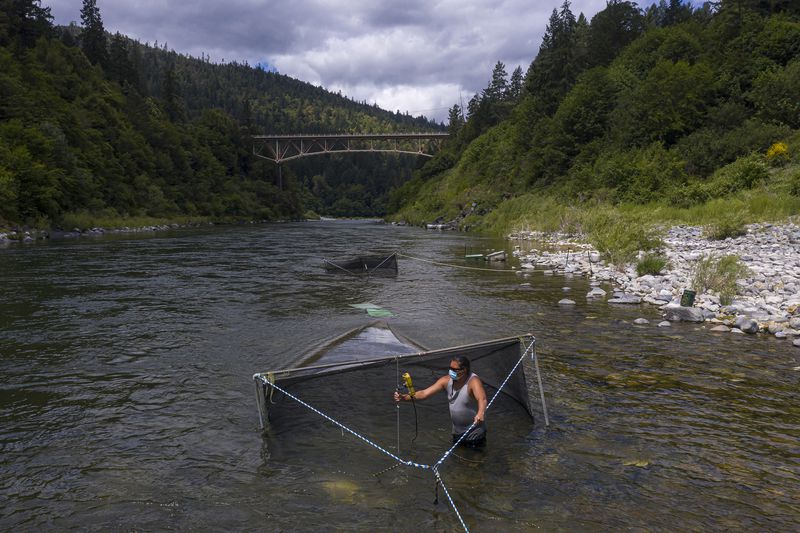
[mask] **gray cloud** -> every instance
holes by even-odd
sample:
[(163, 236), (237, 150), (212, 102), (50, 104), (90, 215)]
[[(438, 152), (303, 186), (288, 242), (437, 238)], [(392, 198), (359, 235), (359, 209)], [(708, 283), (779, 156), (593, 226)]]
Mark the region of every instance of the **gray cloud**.
[[(274, 65), (280, 72), (389, 109), (446, 120), (447, 110), (462, 97), (464, 102), (487, 85), (495, 62), (503, 61), (509, 74), (520, 64), (525, 71), (536, 54), (551, 11), (561, 4), (527, 0), (407, 0), (400, 2), (357, 0), (244, 0), (177, 2), (166, 0), (98, 0), (106, 30), (121, 33), (144, 42), (167, 43), (170, 49), (199, 57), (202, 52), (213, 59)], [(58, 24), (80, 21), (81, 0), (44, 0), (51, 8)], [(605, 0), (578, 0), (571, 5), (574, 13), (582, 12), (589, 18), (605, 6)]]

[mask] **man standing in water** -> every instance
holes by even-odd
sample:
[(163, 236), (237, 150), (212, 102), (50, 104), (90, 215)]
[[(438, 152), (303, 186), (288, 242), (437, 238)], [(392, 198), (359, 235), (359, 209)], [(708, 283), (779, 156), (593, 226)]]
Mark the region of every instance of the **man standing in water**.
[[(485, 412), (487, 407), (487, 397), (482, 383), (479, 377), (471, 372), (469, 359), (464, 356), (455, 356), (450, 362), (448, 375), (440, 377), (431, 387), (418, 391), (413, 396), (413, 400), (423, 400), (441, 391), (446, 392), (448, 397), (454, 443), (460, 438), (474, 422), (475, 426), (463, 437), (462, 444), (472, 447), (483, 447), (486, 442)], [(411, 401), (412, 394), (402, 394), (397, 391), (393, 394), (395, 401)]]

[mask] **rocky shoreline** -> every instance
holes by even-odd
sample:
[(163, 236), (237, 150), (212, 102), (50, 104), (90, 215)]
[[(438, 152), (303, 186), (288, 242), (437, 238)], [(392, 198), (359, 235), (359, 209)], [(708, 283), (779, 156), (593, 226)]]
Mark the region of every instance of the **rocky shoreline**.
[(110, 229), (98, 228), (100, 227), (83, 230), (76, 228), (71, 231), (53, 230), (40, 230), (18, 229), (0, 230), (0, 244), (15, 243), (29, 243), (40, 240), (85, 237), (100, 236), (108, 234), (140, 233), (162, 231), (172, 229), (184, 228), (190, 226), (177, 224), (165, 224), (131, 228), (127, 227)]
[[(780, 224), (750, 224), (744, 236), (717, 241), (704, 239), (702, 227), (678, 226), (670, 228), (665, 235), (663, 252), (669, 262), (660, 275), (638, 276), (634, 265), (626, 265), (622, 268), (602, 262), (599, 253), (579, 236), (533, 232), (517, 232), (508, 236), (513, 241), (520, 241), (513, 252), (519, 258), (522, 272), (536, 268), (545, 271), (589, 276), (593, 287), (586, 298), (606, 299), (608, 295), (601, 285), (611, 283), (616, 288), (607, 302), (613, 304), (648, 304), (660, 307), (665, 319), (659, 326), (668, 326), (675, 321), (708, 322), (712, 324), (711, 331), (719, 332), (771, 334), (780, 339), (786, 339), (800, 349), (800, 227), (794, 220)], [(726, 255), (736, 255), (749, 270), (748, 277), (737, 281), (738, 296), (728, 305), (723, 305), (718, 294), (698, 293), (691, 307), (680, 306), (680, 301), (684, 290), (692, 288), (691, 283), (698, 260), (704, 257), (720, 257)], [(561, 305), (575, 304), (572, 300), (563, 299)], [(647, 319), (637, 319), (638, 324), (647, 324)]]
[[(0, 228), (0, 246), (15, 243), (31, 243), (42, 240), (55, 239), (68, 239), (86, 237), (96, 237), (117, 234), (150, 233), (170, 230), (217, 225), (213, 222), (177, 223), (169, 223), (131, 227), (108, 228), (96, 227), (84, 229), (75, 228), (67, 231), (59, 229), (40, 230), (25, 228)], [(245, 223), (254, 224), (259, 222), (251, 221)]]

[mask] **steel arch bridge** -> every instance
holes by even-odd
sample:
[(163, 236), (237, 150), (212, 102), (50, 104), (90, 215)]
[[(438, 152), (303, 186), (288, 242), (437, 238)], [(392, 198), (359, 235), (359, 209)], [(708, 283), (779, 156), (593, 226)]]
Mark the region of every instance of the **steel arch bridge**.
[(253, 155), (280, 164), (287, 161), (310, 156), (337, 153), (382, 152), (409, 154), (426, 157), (434, 157), (432, 152), (440, 147), (443, 140), (450, 136), (446, 133), (393, 133), (381, 134), (366, 133), (362, 134), (331, 134), (309, 135), (300, 134), (278, 135), (261, 135), (253, 136)]

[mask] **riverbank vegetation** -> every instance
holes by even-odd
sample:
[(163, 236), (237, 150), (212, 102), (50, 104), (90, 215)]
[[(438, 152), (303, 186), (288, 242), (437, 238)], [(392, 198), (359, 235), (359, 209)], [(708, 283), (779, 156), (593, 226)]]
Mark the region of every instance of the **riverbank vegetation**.
[(95, 0), (83, 0), (80, 25), (57, 27), (39, 0), (0, 0), (0, 224), (71, 228), (99, 221), (112, 226), (133, 226), (132, 219), (268, 220), (302, 218), (307, 211), (329, 216), (392, 216), (411, 223), (448, 222), (461, 229), (505, 234), (518, 229), (580, 231), (617, 258), (630, 258), (631, 250), (657, 247), (659, 227), (675, 224), (704, 225), (709, 236), (721, 239), (740, 233), (745, 223), (780, 219), (800, 213), (800, 6), (787, 0), (723, 0), (697, 7), (679, 0), (662, 0), (650, 6), (614, 0), (590, 19), (572, 11), (568, 0), (553, 11), (538, 53), (526, 71), (496, 63), (487, 87), (461, 108), (453, 105), (449, 118), (450, 139), (436, 157), (422, 165), (418, 158), (365, 154), (304, 158), (279, 168), (251, 154), (252, 133), (420, 131), (440, 128), (425, 118), (392, 113), (278, 74), (268, 68), (184, 56), (156, 43), (142, 43), (105, 32)]
[(721, 305), (729, 305), (738, 293), (737, 280), (746, 278), (748, 274), (748, 269), (736, 255), (728, 255), (721, 257), (703, 257), (698, 260), (693, 277), (692, 287), (701, 292), (711, 292), (719, 294)]
[(309, 158), (280, 169), (252, 154), (251, 134), (412, 131), (437, 129), (437, 125), (421, 117), (392, 113), (288, 77), (258, 65), (212, 62), (209, 57), (194, 58), (176, 53), (165, 44), (143, 43), (105, 32), (96, 0), (83, 0), (80, 25), (53, 27), (50, 11), (37, 0), (0, 0), (0, 226), (61, 227), (68, 229), (90, 223), (110, 226), (135, 226), (134, 220), (183, 220), (190, 216), (214, 220), (267, 220), (301, 218), (308, 208), (324, 214), (372, 216), (386, 214), (387, 191), (409, 179), (418, 162), (415, 158), (388, 158), (372, 155)]
[(631, 258), (631, 249), (656, 249), (658, 228), (676, 224), (704, 225), (709, 236), (720, 239), (738, 234), (747, 222), (778, 220), (800, 213), (800, 6), (789, 1), (724, 0), (697, 8), (677, 0), (663, 1), (642, 9), (632, 2), (613, 0), (590, 20), (572, 13), (568, 0), (552, 13), (538, 54), (525, 74), (521, 91), (513, 90), (502, 63), (496, 64), (489, 87), (470, 101), (464, 121), (457, 105), (451, 111), (450, 128), (455, 137), (442, 152), (397, 192), (398, 218), (417, 224), (435, 220), (463, 228), (503, 234), (520, 229), (584, 233), (595, 245), (621, 260)]

